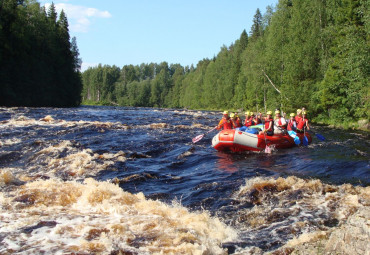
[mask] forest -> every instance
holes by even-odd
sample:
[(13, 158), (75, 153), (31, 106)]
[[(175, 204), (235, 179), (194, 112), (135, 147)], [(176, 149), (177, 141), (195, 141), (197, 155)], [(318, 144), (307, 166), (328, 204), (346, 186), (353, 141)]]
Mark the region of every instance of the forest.
[(273, 110), (277, 108), (290, 112), (302, 107), (308, 109), (309, 118), (322, 123), (343, 123), (363, 119), (368, 120), (370, 115), (369, 99), (370, 89), (368, 85), (369, 73), (369, 0), (280, 0), (276, 6), (268, 6), (263, 14), (257, 8), (249, 34), (245, 29), (237, 40), (229, 46), (222, 46), (218, 54), (211, 59), (204, 59), (198, 62), (196, 66), (184, 67), (179, 64), (153, 63), (137, 65), (127, 65), (122, 67), (103, 65), (90, 68), (83, 73), (83, 102), (90, 104), (106, 104), (126, 106), (161, 107), (199, 109), (211, 110), (238, 109), (263, 112), (267, 109)]
[(77, 45), (76, 38), (70, 38), (67, 18), (63, 10), (58, 16), (54, 3), (46, 10), (35, 0), (0, 0), (0, 106), (44, 106), (63, 107), (78, 106), (81, 102), (82, 80), (80, 70), (81, 62)]

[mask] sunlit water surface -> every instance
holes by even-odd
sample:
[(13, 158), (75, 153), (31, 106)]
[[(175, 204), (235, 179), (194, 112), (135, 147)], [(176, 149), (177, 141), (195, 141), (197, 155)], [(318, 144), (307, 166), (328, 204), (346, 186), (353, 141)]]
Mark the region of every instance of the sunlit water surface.
[(215, 112), (163, 109), (106, 107), (80, 107), (63, 109), (43, 108), (0, 108), (0, 253), (87, 253), (118, 254), (191, 253), (195, 254), (252, 253), (256, 247), (264, 251), (273, 250), (304, 234), (335, 227), (351, 213), (367, 191), (363, 188), (370, 185), (369, 156), (369, 137), (367, 133), (356, 131), (346, 131), (313, 126), (312, 131), (325, 136), (325, 141), (315, 140), (308, 146), (276, 151), (270, 154), (252, 152), (236, 154), (218, 152), (211, 147), (211, 139), (217, 132), (210, 133), (195, 145), (191, 143), (192, 138), (209, 130), (216, 125), (221, 115)]

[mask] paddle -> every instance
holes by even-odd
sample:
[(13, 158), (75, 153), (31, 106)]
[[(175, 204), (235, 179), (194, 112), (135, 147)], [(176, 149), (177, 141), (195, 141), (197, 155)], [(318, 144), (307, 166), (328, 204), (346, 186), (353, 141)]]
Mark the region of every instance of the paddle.
[(304, 126), (303, 130), (304, 128), (304, 133), (303, 142), (302, 142), (304, 146), (308, 146), (308, 139), (305, 134), (306, 129)]
[(267, 143), (266, 134), (265, 130), (263, 130), (264, 137), (265, 141), (265, 153), (271, 154), (271, 149)]
[(265, 153), (271, 154), (271, 149), (267, 143), (267, 141), (265, 132), (262, 133), (264, 133), (265, 145), (266, 145), (265, 148)]
[(197, 136), (192, 139), (192, 142), (195, 143), (199, 142), (205, 135), (211, 132), (217, 128), (217, 126), (207, 132), (203, 134)]
[(300, 143), (300, 139), (297, 135), (295, 131), (288, 131), (280, 127), (275, 125), (275, 127), (282, 131), (283, 135), (286, 132), (293, 138), (296, 145), (299, 145)]
[(312, 130), (310, 130), (314, 135), (315, 133), (315, 135), (319, 140), (324, 141), (327, 139), (322, 135), (317, 133), (312, 132)]
[(293, 138), (296, 145), (299, 145), (300, 144), (300, 140), (299, 137), (298, 137), (296, 132), (294, 131), (288, 131), (288, 134)]

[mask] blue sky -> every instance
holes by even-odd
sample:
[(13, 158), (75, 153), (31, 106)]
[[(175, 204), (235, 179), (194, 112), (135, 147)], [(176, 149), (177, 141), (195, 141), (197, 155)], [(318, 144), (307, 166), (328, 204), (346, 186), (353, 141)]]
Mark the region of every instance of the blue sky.
[[(178, 63), (184, 66), (193, 64), (195, 65), (204, 58), (211, 58), (218, 53), (223, 45), (228, 46), (236, 40), (244, 29), (249, 33), (254, 15), (258, 7), (263, 14), (267, 5), (275, 5), (279, 0), (188, 0), (184, 1), (172, 0), (53, 0), (59, 12), (62, 8), (66, 12), (70, 27), (70, 35), (76, 37), (83, 64), (82, 72), (89, 66), (94, 66), (100, 63), (121, 66), (130, 64), (137, 65), (144, 63), (158, 63), (166, 61), (170, 64)], [(40, 0), (41, 5), (47, 6), (52, 2), (48, 0)]]

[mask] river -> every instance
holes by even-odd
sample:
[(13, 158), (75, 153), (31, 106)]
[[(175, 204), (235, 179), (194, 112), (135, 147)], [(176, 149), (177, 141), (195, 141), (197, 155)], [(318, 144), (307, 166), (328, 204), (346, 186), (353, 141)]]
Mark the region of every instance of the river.
[(192, 138), (209, 130), (217, 124), (221, 116), (220, 112), (142, 108), (82, 106), (78, 108), (0, 108), (0, 254), (74, 254), (153, 254), (157, 253), (182, 254), (254, 254), (273, 251), (307, 234), (322, 233), (340, 225), (360, 206), (368, 206), (370, 177), (369, 159), (370, 141), (368, 133), (359, 131), (347, 131), (317, 126), (312, 127), (312, 131), (325, 136), (325, 142), (314, 137), (312, 145), (276, 150), (269, 154), (252, 152), (235, 154), (218, 152), (211, 147), (211, 140), (216, 131), (205, 136), (200, 142), (193, 144)]

